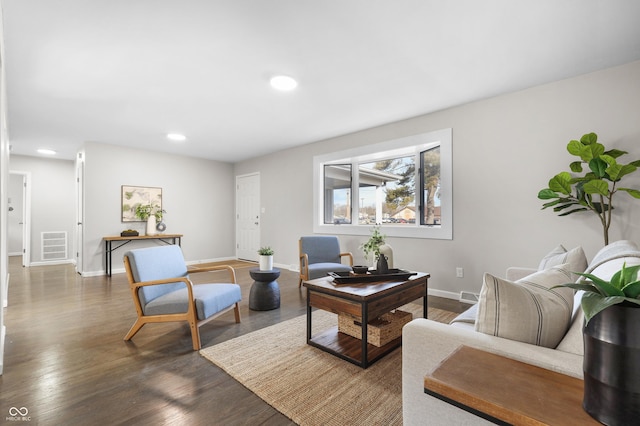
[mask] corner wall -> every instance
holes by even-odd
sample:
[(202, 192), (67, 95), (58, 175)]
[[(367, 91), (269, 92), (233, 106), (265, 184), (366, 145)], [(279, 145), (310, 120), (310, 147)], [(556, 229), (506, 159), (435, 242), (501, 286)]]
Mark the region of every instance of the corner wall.
[[(206, 261), (218, 259), (235, 258), (235, 183), (232, 164), (183, 156), (125, 148), (113, 145), (94, 143), (86, 143), (83, 148), (85, 156), (84, 181), (84, 201), (83, 276), (105, 274), (103, 236), (114, 236), (129, 228), (144, 232), (144, 222), (121, 222), (121, 185), (159, 187), (163, 188), (163, 207), (167, 212), (164, 218), (167, 225), (166, 233), (184, 234), (182, 246), (186, 261)], [(113, 273), (124, 272), (122, 257), (126, 250), (157, 244), (153, 241), (137, 241), (113, 252)]]
[[(457, 107), (276, 153), (235, 164), (234, 174), (261, 173), (262, 227), (262, 243), (275, 249), (274, 263), (297, 268), (298, 249), (297, 240), (302, 235), (312, 234), (312, 166), (313, 156), (450, 127), (453, 131), (453, 193), (454, 233), (453, 241), (389, 237), (388, 242), (393, 248), (396, 267), (431, 272), (430, 287), (455, 296), (461, 291), (479, 292), (484, 271), (501, 276), (508, 266), (537, 267), (539, 260), (559, 243), (569, 249), (581, 244), (590, 259), (603, 244), (601, 225), (593, 214), (558, 217), (551, 211), (542, 210), (537, 194), (556, 173), (567, 169), (573, 159), (566, 151), (567, 142), (593, 130), (605, 146), (630, 151), (621, 161), (627, 163), (640, 158), (640, 61), (629, 64)], [(616, 202), (616, 216), (610, 234), (610, 241), (626, 238), (640, 243), (640, 202), (620, 193)], [(343, 250), (353, 252), (357, 264), (365, 261), (358, 247), (366, 237), (340, 237)], [(640, 171), (625, 181), (625, 186), (640, 188)], [(464, 267), (464, 278), (456, 278), (456, 267)]]

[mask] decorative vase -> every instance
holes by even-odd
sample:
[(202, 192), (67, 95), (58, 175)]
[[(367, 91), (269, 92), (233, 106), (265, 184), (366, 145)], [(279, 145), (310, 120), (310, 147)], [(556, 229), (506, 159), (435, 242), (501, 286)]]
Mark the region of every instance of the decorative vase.
[(259, 270), (264, 271), (269, 271), (273, 269), (273, 256), (271, 255), (260, 255), (259, 260)]
[(146, 235), (153, 236), (151, 235), (156, 235), (157, 232), (156, 227), (156, 219), (155, 215), (150, 215), (147, 220), (146, 227)]
[(376, 269), (378, 274), (385, 274), (389, 272), (389, 267), (388, 265), (386, 256), (381, 253), (378, 258), (377, 263), (377, 269)]
[(592, 318), (583, 330), (584, 342), (584, 390), (583, 407), (586, 412), (598, 421), (607, 425), (618, 425), (627, 424), (632, 419), (640, 417), (640, 369), (638, 361), (640, 357), (640, 306), (622, 303), (608, 307)]
[(388, 268), (394, 268), (393, 255), (393, 250), (391, 246), (385, 243), (379, 246), (379, 250), (380, 254), (385, 255), (387, 259)]

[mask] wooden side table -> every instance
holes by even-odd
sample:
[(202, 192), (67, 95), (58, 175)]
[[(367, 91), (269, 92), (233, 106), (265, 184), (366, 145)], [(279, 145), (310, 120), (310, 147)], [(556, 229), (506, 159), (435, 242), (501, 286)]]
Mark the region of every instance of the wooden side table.
[(424, 379), (424, 391), (428, 394), (498, 424), (529, 425), (600, 425), (582, 409), (582, 401), (584, 385), (582, 380), (556, 372), (470, 347), (461, 346)]

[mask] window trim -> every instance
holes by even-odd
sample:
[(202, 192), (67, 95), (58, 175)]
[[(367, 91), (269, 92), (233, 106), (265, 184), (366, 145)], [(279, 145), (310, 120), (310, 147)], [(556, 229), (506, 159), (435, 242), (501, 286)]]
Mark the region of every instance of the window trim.
[[(370, 235), (371, 225), (349, 224), (325, 224), (323, 205), (324, 165), (331, 164), (373, 161), (395, 155), (401, 155), (409, 151), (418, 153), (436, 142), (440, 142), (441, 156), (440, 176), (441, 186), (440, 196), (442, 224), (437, 226), (429, 225), (420, 225), (417, 219), (415, 226), (384, 224), (382, 229), (384, 234), (390, 237), (421, 238), (432, 239), (446, 239), (451, 240), (453, 236), (453, 199), (452, 176), (453, 172), (452, 145), (452, 128), (415, 135), (327, 154), (314, 156), (313, 161), (313, 233), (345, 235)], [(352, 167), (352, 195), (359, 185), (358, 173), (354, 173)], [(416, 192), (416, 212), (422, 211), (418, 194)], [(420, 168), (416, 167), (416, 179)], [(356, 217), (357, 210), (355, 210), (352, 217)]]

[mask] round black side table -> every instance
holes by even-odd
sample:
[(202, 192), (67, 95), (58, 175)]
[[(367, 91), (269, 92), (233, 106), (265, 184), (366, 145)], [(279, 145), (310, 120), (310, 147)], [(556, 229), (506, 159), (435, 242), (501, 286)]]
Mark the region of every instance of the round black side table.
[(269, 270), (260, 270), (257, 268), (252, 268), (249, 272), (254, 281), (250, 290), (249, 303), (249, 309), (263, 311), (276, 309), (280, 307), (280, 293), (279, 286), (276, 280), (280, 275), (280, 270), (276, 268)]

